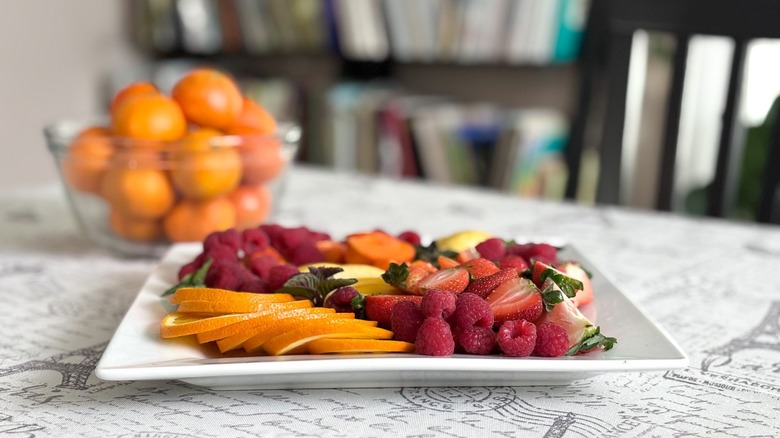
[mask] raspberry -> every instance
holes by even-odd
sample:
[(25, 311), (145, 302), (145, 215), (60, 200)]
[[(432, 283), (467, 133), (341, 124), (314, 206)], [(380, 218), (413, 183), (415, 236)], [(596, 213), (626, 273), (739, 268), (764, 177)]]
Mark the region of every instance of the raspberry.
[(452, 319), (454, 325), (460, 329), (466, 329), (474, 326), (490, 328), (493, 324), (494, 320), (494, 316), (490, 306), (483, 298), (471, 293), (463, 293), (458, 296), (456, 309)]
[(268, 277), (267, 279), (269, 292), (273, 292), (279, 289), (294, 275), (300, 272), (298, 268), (290, 264), (284, 264), (271, 267), (268, 273)]
[(334, 308), (336, 312), (351, 313), (357, 313), (352, 305), (352, 300), (361, 294), (354, 288), (349, 286), (345, 286), (336, 290), (328, 296), (323, 305), (325, 307)]
[(426, 317), (432, 317), (445, 319), (449, 318), (452, 313), (455, 312), (457, 299), (455, 294), (444, 290), (436, 289), (430, 289), (424, 295), (421, 304), (421, 310)]
[(400, 233), (397, 237), (400, 240), (404, 241), (413, 245), (417, 246), (421, 245), (421, 239), (420, 235), (416, 232), (407, 230)]
[(270, 240), (266, 232), (259, 228), (250, 228), (243, 231), (241, 237), (242, 240), (241, 247), (245, 254), (249, 255), (264, 249), (268, 247), (270, 243)]
[(285, 255), (289, 254), (291, 250), (304, 243), (309, 241), (309, 231), (304, 227), (299, 227), (295, 228), (284, 228), (278, 235), (276, 239), (272, 238), (273, 245), (281, 250)]
[(236, 251), (232, 248), (226, 245), (216, 244), (212, 244), (208, 249), (204, 249), (205, 257), (204, 262), (210, 258), (213, 259), (213, 263), (219, 263), (223, 262), (230, 263), (238, 261), (238, 255)]
[(277, 261), (274, 257), (268, 256), (258, 256), (252, 258), (249, 263), (249, 266), (252, 272), (258, 276), (263, 279), (268, 279), (269, 273), (271, 268), (278, 265)]
[(476, 245), (477, 251), (481, 257), (490, 260), (499, 260), (504, 257), (506, 250), (506, 246), (503, 240), (499, 238), (490, 238)]
[(204, 251), (208, 251), (215, 246), (225, 246), (231, 249), (235, 254), (242, 248), (242, 238), (239, 232), (236, 229), (232, 228), (224, 231), (216, 231), (211, 233), (205, 238), (203, 243)]
[(502, 269), (513, 268), (517, 270), (517, 272), (522, 272), (529, 269), (529, 266), (525, 259), (517, 255), (511, 254), (507, 254), (500, 260), (499, 264)]
[(417, 337), (419, 329), (425, 319), (425, 317), (421, 310), (419, 305), (413, 301), (399, 301), (392, 307), (391, 316), (391, 327), (394, 334), (394, 339), (396, 340), (414, 343)]
[(548, 264), (553, 264), (557, 263), (557, 248), (551, 245), (542, 243), (531, 243), (527, 244), (515, 244), (511, 245), (507, 248), (507, 252), (521, 257), (528, 261), (539, 261)]
[(534, 350), (538, 341), (537, 333), (537, 329), (534, 324), (524, 320), (516, 320), (514, 321), (507, 321), (502, 324), (498, 331), (497, 337), (499, 347), (505, 355), (513, 357), (528, 357)]
[(237, 291), (245, 281), (253, 279), (255, 277), (243, 264), (235, 262), (221, 262), (211, 265), (206, 275), (204, 282), (209, 287)]
[(266, 281), (260, 278), (255, 277), (249, 280), (245, 280), (241, 285), (238, 290), (244, 292), (263, 293), (267, 293), (268, 285)]
[(450, 326), (443, 319), (431, 317), (427, 317), (423, 322), (419, 328), (415, 342), (416, 346), (416, 352), (419, 354), (433, 356), (448, 356), (454, 353), (455, 344)]
[(485, 258), (480, 257), (466, 262), (461, 265), (463, 267), (467, 269), (470, 273), (472, 278), (477, 279), (485, 277), (494, 274), (500, 270), (495, 263)]
[(296, 265), (303, 265), (313, 263), (321, 262), (325, 260), (324, 255), (317, 248), (313, 241), (305, 241), (292, 249), (287, 251), (288, 259), (291, 262)]
[(548, 357), (558, 357), (564, 355), (568, 349), (568, 336), (564, 328), (556, 323), (547, 322), (539, 325), (536, 329), (537, 335), (535, 348), (532, 353), (537, 356)]
[(496, 342), (496, 335), (491, 328), (483, 327), (469, 327), (460, 331), (459, 338), (460, 344), (466, 353), (478, 355), (489, 355), (492, 351)]

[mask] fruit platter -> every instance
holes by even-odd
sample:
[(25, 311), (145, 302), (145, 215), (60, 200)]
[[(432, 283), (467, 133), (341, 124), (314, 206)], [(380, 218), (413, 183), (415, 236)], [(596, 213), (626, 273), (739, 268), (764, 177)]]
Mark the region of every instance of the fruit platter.
[(688, 360), (673, 340), (591, 263), (571, 245), (559, 247), (543, 242), (522, 242), (471, 229), (426, 241), (415, 230), (394, 234), (381, 230), (359, 231), (340, 238), (309, 228), (267, 224), (241, 231), (230, 229), (212, 233), (201, 243), (175, 244), (148, 280), (114, 336), (96, 370), (97, 377), (107, 380), (179, 379), (192, 384), (224, 389), (271, 388), (523, 385), (560, 384), (606, 372), (659, 370), (684, 367)]

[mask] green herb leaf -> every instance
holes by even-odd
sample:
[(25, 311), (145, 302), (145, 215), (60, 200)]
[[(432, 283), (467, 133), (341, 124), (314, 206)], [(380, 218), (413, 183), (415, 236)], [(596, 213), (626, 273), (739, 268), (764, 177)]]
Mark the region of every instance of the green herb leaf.
[(359, 293), (356, 297), (351, 300), (351, 306), (356, 313), (357, 317), (361, 319), (365, 319), (365, 296)]
[(549, 312), (552, 311), (555, 305), (564, 301), (563, 293), (558, 289), (554, 288), (551, 284), (540, 293), (542, 297), (543, 302), (545, 311)]
[(276, 293), (286, 293), (311, 300), (317, 306), (321, 306), (326, 295), (331, 291), (342, 287), (351, 285), (356, 283), (358, 280), (353, 278), (343, 279), (330, 278), (344, 269), (335, 267), (310, 267), (308, 273), (299, 273), (292, 276)]
[(600, 327), (590, 325), (585, 328), (583, 336), (580, 342), (571, 347), (564, 355), (571, 356), (581, 352), (584, 353), (596, 348), (603, 347), (605, 351), (611, 349), (617, 343), (617, 339), (613, 337), (607, 337), (600, 333)]
[(416, 253), (415, 256), (415, 260), (422, 260), (430, 263), (439, 268), (438, 259), (440, 255), (454, 259), (458, 254), (457, 252), (449, 250), (443, 250), (439, 248), (435, 241), (426, 246), (422, 245), (415, 246)]
[(567, 297), (572, 298), (576, 295), (577, 290), (582, 290), (583, 286), (582, 282), (568, 276), (553, 268), (547, 268), (542, 273), (540, 279), (542, 283), (549, 278), (560, 288)]
[(409, 275), (409, 267), (405, 262), (400, 265), (391, 262), (387, 270), (381, 276), (384, 282), (399, 289), (406, 289), (406, 285), (405, 282)]
[(205, 282), (205, 278), (209, 269), (213, 262), (213, 259), (209, 258), (199, 269), (192, 273), (186, 275), (175, 285), (165, 291), (161, 296), (165, 297), (171, 295), (181, 288), (188, 287), (206, 287)]

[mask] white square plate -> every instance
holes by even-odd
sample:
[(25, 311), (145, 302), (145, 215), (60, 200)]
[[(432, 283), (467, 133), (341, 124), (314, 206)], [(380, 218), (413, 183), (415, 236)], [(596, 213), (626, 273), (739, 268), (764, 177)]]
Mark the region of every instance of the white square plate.
[(283, 388), (403, 387), (416, 386), (516, 386), (562, 384), (604, 373), (621, 372), (658, 371), (686, 367), (688, 362), (686, 355), (666, 332), (653, 322), (597, 268), (572, 247), (565, 247), (560, 255), (566, 259), (578, 260), (593, 273), (595, 301), (581, 309), (606, 335), (616, 337), (619, 341), (610, 351), (558, 358), (512, 358), (497, 356), (454, 355), (450, 357), (431, 357), (409, 354), (323, 355), (304, 355), (281, 357), (247, 356), (224, 356), (214, 347), (198, 345), (194, 340), (164, 340), (159, 337), (159, 323), (171, 307), (160, 295), (175, 282), (179, 267), (193, 259), (203, 247), (199, 244), (180, 244), (172, 247), (148, 279), (115, 333), (96, 368), (96, 374), (100, 379), (114, 381), (139, 380), (180, 380), (195, 385), (218, 389)]

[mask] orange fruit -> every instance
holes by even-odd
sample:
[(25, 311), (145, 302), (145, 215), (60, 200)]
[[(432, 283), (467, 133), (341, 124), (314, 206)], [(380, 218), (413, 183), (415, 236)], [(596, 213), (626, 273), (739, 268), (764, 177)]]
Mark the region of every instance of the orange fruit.
[(248, 134), (261, 135), (271, 135), (275, 133), (277, 126), (275, 118), (264, 108), (249, 98), (243, 97), (242, 102), (242, 109), (239, 115), (232, 123), (225, 128), (225, 133), (233, 135), (244, 135)]
[(243, 106), (243, 97), (236, 83), (227, 75), (219, 71), (208, 69), (198, 69), (188, 73), (173, 86), (172, 97), (181, 107), (187, 120), (202, 127), (209, 127), (219, 129), (224, 129), (234, 122), (241, 113)]
[(177, 141), (185, 135), (187, 128), (187, 123), (182, 111), (176, 102), (163, 94), (155, 93), (129, 97), (125, 102), (118, 106), (112, 114), (112, 130), (116, 135), (135, 139), (155, 142), (164, 141)]
[(282, 143), (277, 139), (271, 137), (255, 136), (244, 136), (240, 147), (243, 165), (243, 178), (242, 183), (245, 185), (259, 185), (270, 181), (277, 177), (283, 170), (286, 163), (281, 153)]
[(236, 228), (242, 230), (259, 226), (268, 216), (271, 210), (271, 202), (272, 196), (270, 191), (265, 185), (258, 186), (241, 186), (228, 195), (228, 197), (234, 205), (236, 209)]
[(108, 129), (97, 127), (92, 127), (84, 130), (78, 134), (71, 144), (67, 154), (62, 161), (62, 171), (65, 179), (71, 188), (84, 192), (99, 193), (100, 182), (107, 168), (113, 154), (113, 147)]
[(154, 156), (147, 154), (134, 154), (130, 152), (124, 152), (117, 155), (102, 179), (100, 193), (114, 208), (124, 215), (146, 219), (157, 219), (166, 215), (173, 206), (175, 201), (175, 194), (172, 186), (165, 172), (159, 169), (157, 160)]
[(239, 292), (215, 288), (193, 287), (184, 287), (176, 290), (176, 292), (170, 297), (169, 301), (175, 305), (184, 301), (197, 300), (230, 301), (236, 302), (265, 303), (293, 301), (292, 295), (282, 293), (274, 294), (264, 294), (245, 292)]
[[(228, 337), (217, 342), (218, 347), (224, 352), (242, 346), (246, 352), (253, 353), (259, 352), (265, 343), (270, 339), (292, 330), (313, 325), (321, 325), (323, 320), (355, 320), (355, 314), (343, 312), (326, 314), (311, 312), (300, 316), (286, 317), (271, 321), (267, 324), (255, 328), (248, 333)], [(365, 326), (376, 326), (371, 322), (360, 320), (364, 323), (369, 323)]]
[(252, 313), (240, 314), (233, 314), (214, 316), (206, 316), (188, 315), (175, 312), (165, 316), (161, 322), (160, 336), (163, 338), (170, 338), (190, 335), (205, 331), (213, 330), (228, 325), (253, 317)]
[(308, 351), (313, 354), (329, 354), (336, 353), (340, 354), (349, 353), (378, 353), (401, 352), (410, 353), (415, 351), (415, 344), (407, 342), (391, 340), (367, 339), (348, 339), (324, 338), (311, 341), (307, 344)]
[(135, 97), (149, 95), (159, 94), (159, 91), (156, 86), (148, 82), (133, 82), (118, 91), (114, 96), (111, 101), (109, 109), (111, 114), (114, 114), (118, 108), (129, 100)]
[(270, 355), (299, 354), (308, 352), (306, 344), (314, 339), (333, 338), (346, 338), (355, 339), (359, 338), (382, 339), (389, 339), (393, 337), (392, 331), (368, 325), (369, 321), (354, 319), (325, 319), (310, 321), (314, 323), (305, 325), (271, 338), (263, 344), (263, 349)]
[(223, 339), (235, 335), (245, 333), (251, 333), (253, 329), (262, 330), (280, 319), (298, 317), (309, 315), (326, 314), (336, 314), (335, 309), (322, 307), (315, 307), (311, 308), (303, 308), (280, 311), (276, 310), (266, 310), (262, 312), (258, 312), (254, 318), (246, 320), (217, 329), (206, 332), (197, 333), (197, 339), (199, 343), (204, 343)]
[(161, 223), (158, 220), (138, 218), (123, 214), (113, 207), (109, 213), (109, 227), (119, 237), (129, 240), (141, 242), (151, 242), (160, 239), (163, 235)]
[(236, 220), (236, 213), (233, 204), (223, 196), (203, 201), (183, 200), (176, 204), (163, 220), (163, 227), (166, 237), (173, 242), (203, 241), (207, 235), (214, 231), (222, 231), (234, 227)]
[(299, 308), (309, 308), (313, 306), (312, 302), (308, 300), (300, 300), (276, 303), (257, 303), (245, 302), (223, 301), (201, 300), (189, 300), (179, 303), (177, 310), (180, 313), (222, 314), (237, 313), (255, 313), (267, 310), (280, 311)]
[(216, 146), (211, 143), (222, 134), (215, 130), (204, 128), (190, 133), (181, 142), (176, 145), (171, 153), (172, 166), (171, 173), (172, 181), (177, 189), (184, 197), (195, 200), (212, 198), (230, 193), (239, 185), (241, 178), (242, 166), (240, 154), (234, 146)]

